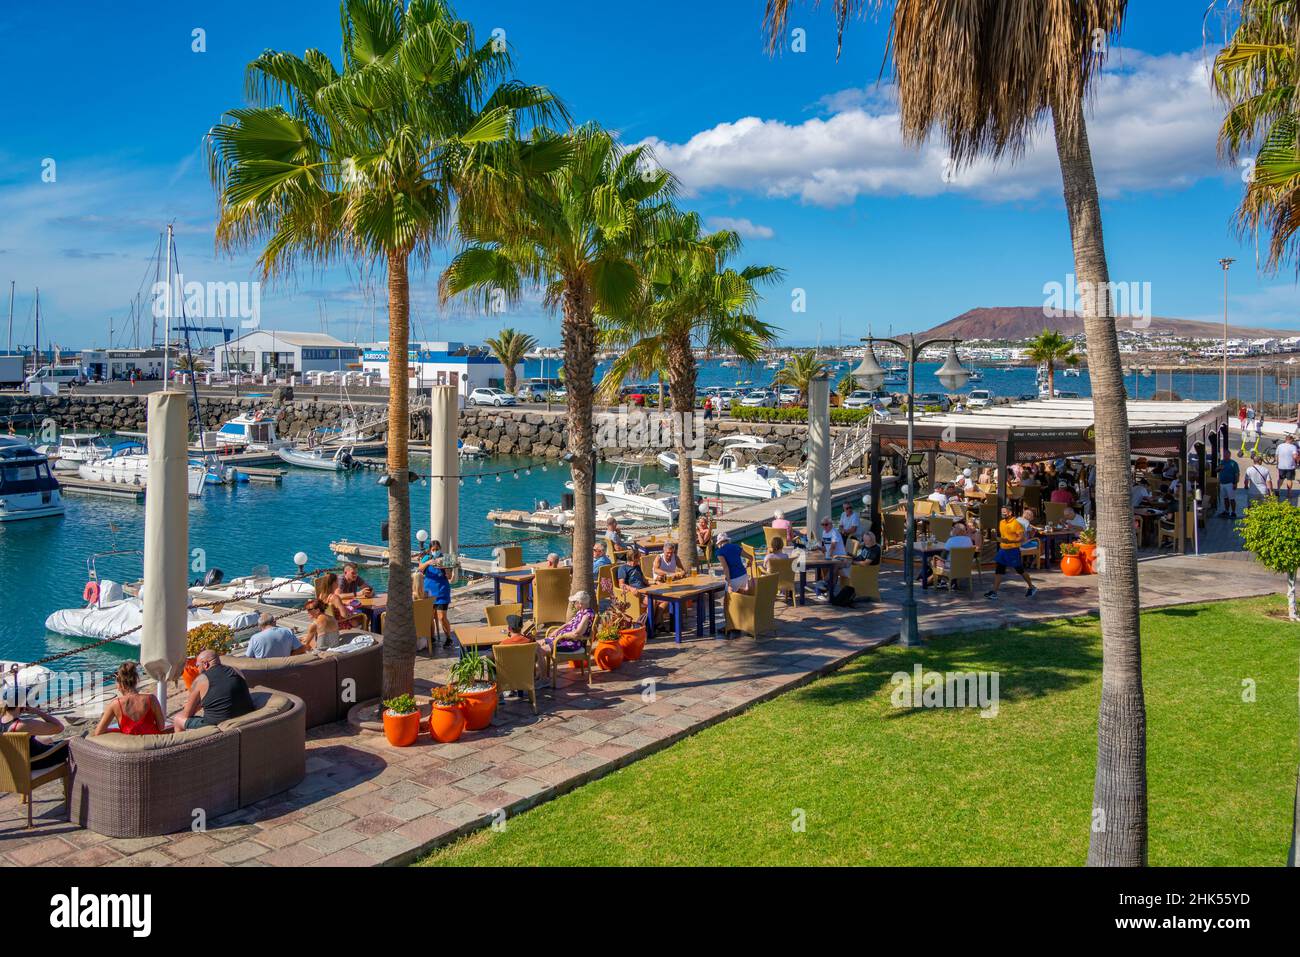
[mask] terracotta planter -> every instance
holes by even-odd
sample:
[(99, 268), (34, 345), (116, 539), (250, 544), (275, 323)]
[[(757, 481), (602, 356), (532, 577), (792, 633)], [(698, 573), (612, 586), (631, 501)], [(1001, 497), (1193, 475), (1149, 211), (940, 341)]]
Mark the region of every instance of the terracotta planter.
[(597, 666), (604, 671), (612, 671), (620, 667), (624, 659), (623, 651), (618, 641), (598, 641), (594, 647), (592, 656)]
[(1094, 566), (1096, 549), (1097, 547), (1095, 543), (1090, 544), (1078, 543), (1079, 555), (1083, 562), (1085, 574), (1094, 574)]
[(1084, 563), (1082, 559), (1079, 555), (1064, 555), (1061, 560), (1060, 567), (1063, 574), (1067, 576), (1077, 576), (1084, 573)]
[(390, 745), (396, 747), (406, 747), (414, 743), (418, 736), (420, 728), (420, 715), (418, 710), (405, 715), (395, 715), (385, 709), (383, 716), (383, 722), (385, 737)]
[(647, 638), (645, 625), (620, 631), (618, 644), (623, 653), (624, 661), (635, 661), (640, 659), (643, 653)]
[(441, 705), (434, 705), (429, 718), (429, 731), (434, 739), (443, 743), (452, 743), (459, 739), (465, 729), (466, 723), (465, 713), (460, 705), (445, 706)]
[(465, 730), (474, 731), (485, 729), (489, 726), (498, 704), (498, 693), (497, 686), (494, 682), (490, 688), (480, 691), (459, 691), (462, 698), (461, 708), (465, 718)]
[(195, 658), (187, 658), (182, 674), (182, 678), (185, 688), (189, 689), (200, 673)]

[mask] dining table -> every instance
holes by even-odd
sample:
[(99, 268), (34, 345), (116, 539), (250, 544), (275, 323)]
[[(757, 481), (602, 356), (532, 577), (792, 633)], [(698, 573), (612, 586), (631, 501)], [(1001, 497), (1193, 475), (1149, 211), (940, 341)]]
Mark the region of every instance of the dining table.
[(381, 593), (366, 597), (361, 597), (357, 599), (360, 604), (361, 609), (366, 615), (371, 625), (370, 630), (376, 634), (381, 634), (381, 618), (386, 610), (388, 597), (388, 593)]
[(509, 629), (505, 626), (485, 624), (471, 625), (458, 625), (453, 626), (453, 632), (463, 652), (470, 648), (492, 648), (506, 640), (509, 636)]
[(1079, 536), (1081, 529), (1067, 525), (1048, 525), (1035, 530), (1035, 534), (1044, 544), (1044, 564), (1054, 561), (1059, 557), (1059, 550), (1061, 545), (1066, 542), (1076, 540)]
[(501, 587), (503, 583), (516, 585), (519, 589), (521, 603), (526, 606), (532, 603), (532, 583), (535, 577), (536, 570), (547, 567), (546, 562), (539, 562), (507, 569), (493, 569), (483, 573), (493, 581), (493, 604), (501, 604)]
[(653, 635), (655, 628), (654, 618), (656, 602), (662, 602), (668, 605), (673, 622), (675, 643), (682, 643), (684, 610), (687, 603), (695, 603), (697, 636), (704, 637), (704, 614), (706, 607), (709, 624), (709, 633), (716, 636), (717, 629), (715, 596), (726, 591), (726, 583), (722, 578), (708, 574), (695, 574), (668, 582), (648, 585), (637, 590), (647, 599), (647, 634)]
[(635, 539), (634, 542), (638, 550), (643, 554), (652, 554), (661, 553), (664, 549), (665, 545), (671, 542), (676, 542), (675, 538), (660, 534), (645, 536)]
[(795, 568), (799, 574), (799, 596), (801, 605), (806, 602), (806, 593), (808, 573), (812, 571), (817, 579), (821, 578), (821, 573), (826, 570), (835, 568), (840, 565), (846, 565), (850, 562), (847, 556), (833, 557), (826, 556), (822, 549), (810, 549), (804, 553), (802, 561), (796, 561)]

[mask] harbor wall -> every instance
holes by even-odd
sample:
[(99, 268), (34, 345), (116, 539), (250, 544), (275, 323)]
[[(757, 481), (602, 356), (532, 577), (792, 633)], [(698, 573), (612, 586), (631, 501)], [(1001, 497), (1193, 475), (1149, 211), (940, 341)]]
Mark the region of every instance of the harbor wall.
[[(461, 411), (461, 438), (491, 454), (511, 454), (557, 459), (566, 451), (565, 411), (534, 408), (493, 409), (470, 408)], [(42, 421), (51, 420), (60, 431), (137, 432), (145, 431), (146, 396), (78, 393), (51, 396), (0, 393), (0, 415), (32, 415)], [(304, 436), (314, 429), (335, 427), (358, 412), (333, 399), (289, 399), (283, 394), (267, 398), (241, 398), (200, 395), (200, 412), (204, 429), (215, 429), (235, 415), (260, 409), (278, 412), (277, 429), (282, 437)], [(717, 459), (722, 438), (735, 433), (755, 434), (782, 447), (774, 456), (780, 465), (792, 467), (802, 464), (808, 427), (802, 424), (738, 422), (719, 419), (705, 424), (702, 459)], [(663, 449), (630, 447), (604, 449), (605, 458), (643, 458), (649, 462)], [(428, 437), (429, 415), (426, 408), (412, 413), (412, 434), (416, 443)], [(357, 407), (363, 415), (373, 416), (384, 407), (373, 403)], [(380, 425), (376, 438), (383, 438), (387, 425)]]

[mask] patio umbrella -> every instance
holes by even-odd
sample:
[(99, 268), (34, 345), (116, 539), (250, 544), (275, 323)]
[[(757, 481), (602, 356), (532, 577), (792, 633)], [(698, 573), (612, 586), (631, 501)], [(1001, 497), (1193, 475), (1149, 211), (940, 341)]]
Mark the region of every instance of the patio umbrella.
[(149, 467), (145, 503), (144, 569), (142, 603), (143, 619), (139, 659), (145, 671), (158, 682), (160, 700), (165, 702), (165, 681), (179, 677), (185, 658), (187, 632), (188, 510), (188, 395), (180, 392), (161, 391), (149, 395), (147, 421)]
[(459, 457), (457, 447), (459, 432), (459, 419), (457, 387), (448, 385), (436, 385), (431, 388), (431, 424), (430, 533), (432, 538), (439, 541), (444, 555), (450, 557), (458, 553), (459, 494)]
[(806, 523), (810, 536), (814, 535), (822, 518), (831, 517), (832, 510), (831, 471), (831, 444), (829, 398), (830, 388), (829, 374), (824, 370), (809, 381), (808, 390), (809, 451)]

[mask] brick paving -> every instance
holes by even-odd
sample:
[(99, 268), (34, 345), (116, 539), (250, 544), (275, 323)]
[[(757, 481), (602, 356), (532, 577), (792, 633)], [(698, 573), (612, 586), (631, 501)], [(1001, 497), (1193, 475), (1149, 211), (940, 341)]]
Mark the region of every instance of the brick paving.
[[(663, 636), (650, 641), (642, 659), (611, 673), (597, 672), (590, 687), (573, 672), (563, 673), (557, 691), (541, 690), (537, 716), (526, 701), (503, 701), (489, 730), (465, 734), (457, 744), (437, 744), (425, 733), (412, 748), (392, 749), (381, 735), (361, 733), (340, 722), (308, 733), (306, 776), (297, 787), (209, 823), (208, 831), (129, 840), (107, 838), (62, 822), (61, 786), (46, 786), (36, 795), (37, 827), (25, 831), (25, 812), (15, 795), (0, 796), (0, 865), (225, 866), (378, 865), (406, 863), (434, 846), (550, 799), (802, 683), (896, 637), (902, 584), (898, 566), (886, 565), (881, 577), (884, 603), (843, 610), (816, 603), (793, 610), (778, 602), (777, 638), (688, 639), (678, 646)], [(1053, 571), (1039, 575), (1040, 595), (1027, 600), (1019, 580), (1005, 581), (1001, 600), (988, 603), (976, 592), (919, 591), (922, 631), (933, 634), (1096, 613), (1096, 577), (1068, 578)], [(1275, 593), (1285, 588), (1281, 578), (1233, 557), (1221, 528), (1214, 531), (1217, 555), (1153, 557), (1140, 564), (1143, 606), (1152, 607)], [(449, 658), (418, 658), (417, 683), (421, 692), (443, 681)], [(464, 620), (478, 620), (478, 607), (461, 606)]]

